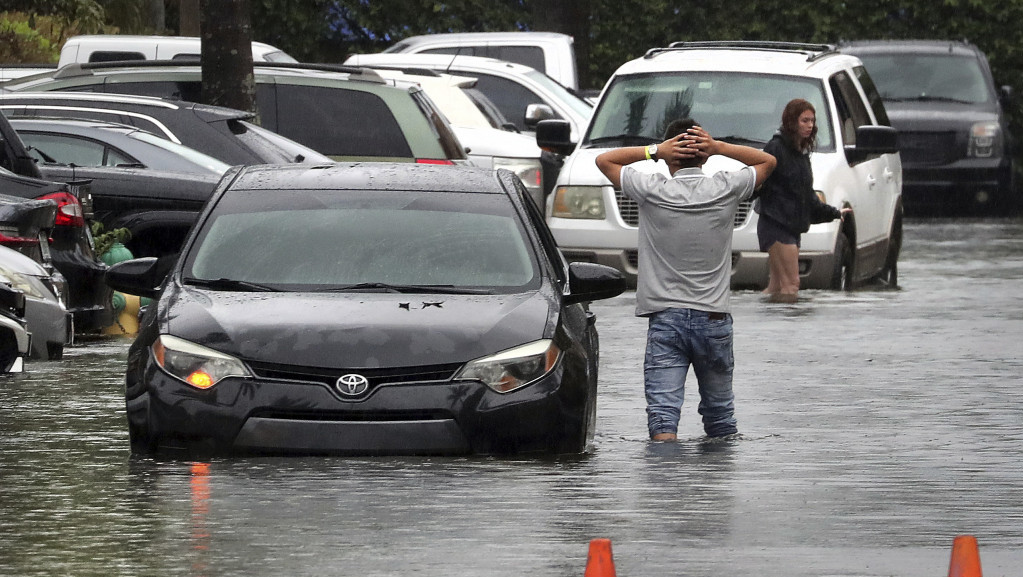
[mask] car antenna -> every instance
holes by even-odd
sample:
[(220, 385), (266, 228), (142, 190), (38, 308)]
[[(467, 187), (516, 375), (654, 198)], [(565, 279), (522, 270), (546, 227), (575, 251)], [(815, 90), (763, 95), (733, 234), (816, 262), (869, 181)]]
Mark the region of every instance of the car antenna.
[(444, 71), (446, 75), (451, 73), (451, 67), (453, 66), (454, 62), (458, 55), (460, 55), (462, 51), (465, 47), (459, 46), (453, 55), (452, 53), (452, 58), (447, 66)]

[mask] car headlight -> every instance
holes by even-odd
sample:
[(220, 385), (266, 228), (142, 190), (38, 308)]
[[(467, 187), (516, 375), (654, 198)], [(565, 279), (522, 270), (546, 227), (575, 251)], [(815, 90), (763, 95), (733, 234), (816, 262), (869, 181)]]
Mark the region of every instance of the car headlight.
[(555, 189), (552, 216), (562, 218), (603, 220), (606, 215), (603, 198), (603, 187), (595, 186), (562, 186)]
[(482, 382), (495, 391), (505, 393), (521, 388), (544, 376), (556, 367), (561, 351), (552, 340), (545, 339), (510, 349), (497, 354), (470, 362), (455, 376), (453, 380), (473, 380)]
[(48, 292), (45, 285), (40, 279), (0, 266), (0, 281), (4, 282), (13, 288), (22, 292), (27, 296), (43, 300), (48, 298)]
[(532, 193), (541, 189), (543, 185), (542, 167), (539, 159), (498, 157), (493, 157), (493, 168), (497, 169), (501, 168), (509, 170), (517, 175), (528, 190)]
[(180, 338), (169, 335), (160, 335), (151, 347), (154, 359), (168, 374), (194, 387), (201, 389), (208, 389), (227, 377), (239, 377), (252, 378), (252, 374), (239, 359)]
[(968, 156), (978, 158), (986, 158), (1001, 155), (1001, 131), (998, 122), (977, 122), (971, 127), (970, 136), (968, 147)]

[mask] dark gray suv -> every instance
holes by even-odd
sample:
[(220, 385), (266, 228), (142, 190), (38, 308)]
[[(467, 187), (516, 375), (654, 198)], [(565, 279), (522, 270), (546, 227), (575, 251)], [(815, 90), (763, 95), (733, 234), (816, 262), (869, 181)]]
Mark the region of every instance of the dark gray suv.
[(1020, 205), (1014, 179), (1013, 143), (1002, 107), (1012, 95), (1009, 86), (996, 87), (986, 58), (982, 51), (972, 44), (955, 41), (903, 40), (899, 41), (857, 41), (844, 44), (839, 49), (861, 59), (880, 92), (892, 126), (898, 129), (903, 171), (903, 201), (907, 213), (935, 213), (959, 214), (976, 211), (1005, 213), (1018, 210)]

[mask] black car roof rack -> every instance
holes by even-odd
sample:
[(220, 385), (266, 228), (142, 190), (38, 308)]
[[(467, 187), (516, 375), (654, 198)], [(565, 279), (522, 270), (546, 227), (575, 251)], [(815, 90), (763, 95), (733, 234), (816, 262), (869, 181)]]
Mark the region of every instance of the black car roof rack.
[(661, 53), (680, 50), (724, 48), (742, 50), (764, 50), (786, 52), (801, 52), (807, 54), (807, 61), (811, 62), (829, 55), (838, 54), (836, 47), (830, 44), (802, 43), (794, 42), (766, 41), (726, 40), (724, 41), (683, 41), (671, 43), (668, 47), (652, 48), (645, 53), (644, 58), (651, 58)]
[[(103, 69), (158, 68), (189, 67), (199, 66), (199, 61), (177, 59), (179, 60), (131, 60), (85, 63), (75, 63), (67, 65), (61, 68), (54, 74), (53, 78), (61, 78), (93, 74), (92, 70)], [(335, 64), (308, 63), (272, 62), (253, 62), (254, 69), (280, 69), (309, 70), (329, 72), (347, 73), (355, 79), (379, 83), (387, 82), (382, 77), (370, 68)]]

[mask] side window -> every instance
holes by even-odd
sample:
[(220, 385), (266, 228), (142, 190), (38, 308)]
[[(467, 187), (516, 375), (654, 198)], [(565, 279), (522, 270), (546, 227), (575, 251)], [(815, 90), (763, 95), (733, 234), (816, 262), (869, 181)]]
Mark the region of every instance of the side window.
[(277, 119), (278, 133), (328, 156), (354, 156), (413, 157), (412, 151), (401, 128), (387, 104), (375, 94), (360, 91), (322, 87), (278, 84), (277, 89)]
[(539, 236), (544, 251), (548, 259), (552, 264), (558, 281), (563, 287), (567, 282), (566, 262), (562, 256), (555, 239), (548, 227), (541, 209), (536, 204), (519, 179), (514, 179), (514, 186), (518, 195), (526, 208), (529, 220)]
[(843, 71), (832, 76), (829, 83), (835, 98), (839, 116), (843, 145), (855, 145), (855, 129), (859, 126), (872, 124), (869, 115), (856, 87), (849, 75)]
[(470, 46), (460, 46), (458, 47), (445, 47), (428, 49), (420, 51), (419, 53), (426, 54), (446, 54), (453, 55), (476, 56), (484, 56), (484, 53), (476, 47)]
[(853, 70), (856, 77), (864, 91), (867, 97), (878, 123), (885, 126), (891, 126), (881, 97), (876, 88), (876, 86), (864, 66), (857, 66)]
[(522, 64), (530, 67), (542, 72), (547, 73), (546, 68), (543, 50), (541, 48), (533, 46), (490, 46), (487, 55), (501, 60)]
[(108, 82), (104, 84), (103, 92), (159, 97), (195, 102), (201, 102), (201, 81), (159, 81), (149, 82), (143, 81), (141, 82)]
[(145, 55), (139, 52), (125, 51), (97, 51), (89, 54), (88, 62), (101, 62), (122, 61), (145, 60)]
[[(525, 125), (525, 115), (526, 107), (530, 104), (541, 104), (546, 101), (528, 89), (513, 81), (500, 77), (484, 74), (471, 74), (479, 79), (476, 87), (491, 100), (510, 122), (514, 124), (519, 131), (532, 131)], [(557, 119), (562, 117), (555, 112)]]
[(115, 166), (119, 164), (133, 164), (138, 163), (127, 156), (107, 147), (102, 143), (82, 138), (58, 135), (27, 132), (21, 134), (23, 142), (34, 149), (29, 152), (34, 157), (44, 163), (46, 157), (50, 157), (59, 163), (93, 167), (106, 166)]

